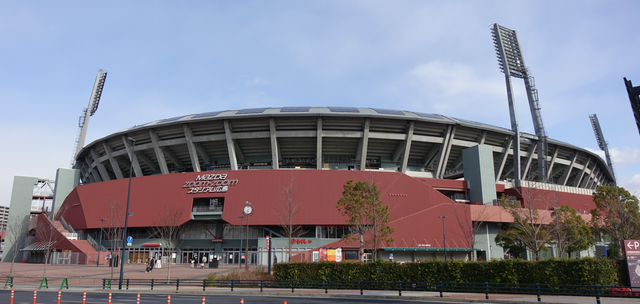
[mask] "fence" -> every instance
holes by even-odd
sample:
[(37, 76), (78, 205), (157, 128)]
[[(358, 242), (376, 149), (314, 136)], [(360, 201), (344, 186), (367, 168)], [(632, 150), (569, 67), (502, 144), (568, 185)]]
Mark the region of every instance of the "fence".
[[(533, 284), (481, 283), (431, 282), (413, 282), (399, 281), (395, 282), (359, 281), (322, 281), (288, 280), (281, 281), (271, 280), (215, 280), (203, 279), (199, 280), (187, 279), (126, 279), (122, 286), (128, 290), (130, 286), (143, 286), (153, 290), (154, 286), (173, 287), (177, 291), (187, 286), (201, 288), (204, 292), (208, 288), (229, 289), (233, 291), (238, 288), (259, 288), (261, 292), (265, 289), (290, 289), (292, 294), (297, 289), (323, 289), (327, 293), (331, 290), (358, 290), (362, 296), (365, 291), (377, 290), (396, 291), (400, 297), (403, 291), (424, 292), (437, 292), (442, 298), (445, 293), (477, 293), (484, 294), (487, 300), (490, 294), (521, 294), (536, 295), (539, 303), (543, 295), (564, 296), (580, 296), (595, 297), (599, 304), (601, 297), (611, 297), (640, 298), (640, 289), (633, 290), (629, 287), (590, 285), (567, 285)], [(107, 279), (103, 279), (103, 289), (109, 289), (119, 281), (111, 282)]]
[[(53, 252), (50, 254), (49, 263), (53, 265), (95, 265), (98, 257), (98, 253), (94, 253), (90, 254), (75, 252)], [(101, 259), (106, 257), (106, 253), (101, 254)], [(102, 260), (100, 264), (104, 264), (107, 262)]]

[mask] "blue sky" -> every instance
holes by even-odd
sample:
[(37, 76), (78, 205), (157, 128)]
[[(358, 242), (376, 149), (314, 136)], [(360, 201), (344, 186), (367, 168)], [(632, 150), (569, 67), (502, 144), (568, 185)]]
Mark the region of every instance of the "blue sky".
[[(0, 123), (0, 155), (4, 161), (0, 178), (0, 205), (9, 205), (13, 175), (55, 178), (56, 168), (69, 166), (82, 108), (86, 108), (98, 68), (109, 72), (98, 111), (90, 120), (86, 143), (137, 124), (182, 115), (220, 110), (301, 105), (373, 107), (436, 113), (510, 128), (504, 77), (499, 70), (489, 28), (494, 22), (517, 31), (525, 61), (536, 81), (544, 123), (549, 137), (585, 148), (599, 151), (588, 116), (596, 113), (610, 148), (619, 185), (640, 195), (640, 140), (623, 82), (623, 76), (640, 86), (640, 24), (637, 20), (639, 1), (230, 1), (62, 1), (4, 1), (0, 2), (0, 104), (3, 114)], [(522, 80), (513, 79), (521, 131), (534, 133)]]

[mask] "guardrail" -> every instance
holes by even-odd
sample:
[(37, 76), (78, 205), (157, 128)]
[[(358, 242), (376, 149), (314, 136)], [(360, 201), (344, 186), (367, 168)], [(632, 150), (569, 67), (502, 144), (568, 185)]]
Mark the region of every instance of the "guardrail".
[[(382, 282), (372, 281), (318, 281), (296, 280), (244, 280), (174, 279), (170, 280), (160, 279), (126, 279), (123, 283), (123, 288), (129, 289), (130, 286), (148, 286), (152, 291), (155, 286), (174, 287), (178, 292), (180, 287), (193, 286), (202, 287), (203, 292), (208, 288), (223, 288), (232, 290), (239, 288), (259, 288), (261, 292), (265, 289), (290, 289), (293, 294), (296, 289), (323, 289), (327, 293), (331, 290), (359, 290), (361, 295), (366, 291), (378, 290), (395, 291), (401, 296), (403, 291), (426, 292), (437, 292), (441, 298), (446, 293), (474, 293), (485, 294), (485, 298), (489, 299), (489, 294), (521, 294), (536, 295), (539, 303), (543, 295), (566, 296), (580, 296), (595, 297), (598, 304), (601, 297), (611, 297), (640, 298), (640, 288), (633, 289), (628, 287), (614, 286), (586, 285), (519, 284), (493, 283), (421, 282), (391, 281)], [(112, 282), (107, 279), (103, 279), (103, 289), (110, 289), (112, 285), (117, 285), (117, 279)]]

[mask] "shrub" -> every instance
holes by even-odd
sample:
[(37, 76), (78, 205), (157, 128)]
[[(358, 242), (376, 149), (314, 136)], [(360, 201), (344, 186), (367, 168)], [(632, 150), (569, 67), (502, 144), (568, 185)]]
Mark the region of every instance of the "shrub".
[(478, 283), (483, 282), (500, 283), (588, 285), (616, 286), (625, 282), (618, 262), (613, 260), (588, 258), (574, 259), (553, 259), (537, 262), (518, 259), (483, 261), (471, 261), (465, 262), (458, 260), (449, 261), (431, 260), (413, 263), (399, 263), (380, 260), (365, 264), (359, 262), (279, 263), (274, 266), (274, 280), (281, 280), (376, 281), (380, 282), (391, 281), (420, 282), (461, 282)]

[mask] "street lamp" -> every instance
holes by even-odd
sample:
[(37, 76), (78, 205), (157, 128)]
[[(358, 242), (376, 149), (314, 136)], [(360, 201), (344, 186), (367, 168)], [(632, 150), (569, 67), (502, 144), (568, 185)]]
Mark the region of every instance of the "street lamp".
[(125, 251), (126, 239), (126, 234), (128, 222), (129, 211), (130, 195), (133, 166), (134, 155), (135, 145), (136, 140), (130, 137), (126, 139), (132, 141), (132, 146), (130, 158), (131, 158), (130, 165), (129, 180), (127, 197), (127, 201), (125, 215), (125, 221), (123, 230), (122, 234), (122, 245), (120, 257), (119, 259), (120, 265), (119, 290), (122, 290), (124, 271), (123, 267), (124, 263), (123, 260)]
[(444, 252), (444, 257), (445, 263), (447, 260), (447, 252), (446, 239), (445, 222), (444, 220), (448, 217), (446, 216), (440, 216), (438, 217), (442, 219), (443, 227), (443, 234)]
[(96, 263), (97, 268), (99, 265), (101, 250), (102, 246), (102, 242), (103, 224), (105, 220), (106, 222), (106, 219), (99, 219), (99, 220), (101, 223), (100, 234), (98, 248), (98, 257)]
[[(242, 257), (242, 251), (243, 235), (242, 237), (243, 229), (243, 221), (246, 216), (239, 216), (237, 217), (241, 219), (241, 233), (240, 248), (240, 253), (238, 261), (240, 270), (242, 267), (241, 259)], [(246, 257), (245, 258), (246, 260)]]
[(253, 206), (250, 202), (246, 201), (246, 205), (243, 210), (243, 213), (246, 215), (247, 219), (247, 235), (246, 242), (245, 261), (245, 267), (248, 271), (248, 264), (249, 252), (248, 254), (249, 233), (248, 228), (249, 230), (249, 217), (253, 212)]

